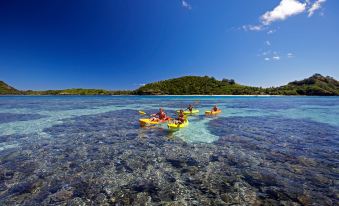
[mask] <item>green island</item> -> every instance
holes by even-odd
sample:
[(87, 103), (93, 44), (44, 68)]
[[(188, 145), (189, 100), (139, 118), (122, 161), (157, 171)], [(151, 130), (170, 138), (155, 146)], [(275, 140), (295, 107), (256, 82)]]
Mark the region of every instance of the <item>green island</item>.
[(84, 89), (80, 88), (60, 90), (32, 91), (34, 90), (18, 90), (2, 81), (0, 81), (0, 95), (297, 95), (320, 96), (339, 96), (339, 81), (338, 81), (332, 77), (315, 74), (314, 75), (303, 80), (290, 82), (286, 85), (278, 87), (272, 87), (266, 88), (249, 86), (238, 84), (232, 79), (226, 79), (218, 80), (213, 77), (187, 76), (160, 81), (147, 84), (135, 90), (115, 90), (93, 89)]

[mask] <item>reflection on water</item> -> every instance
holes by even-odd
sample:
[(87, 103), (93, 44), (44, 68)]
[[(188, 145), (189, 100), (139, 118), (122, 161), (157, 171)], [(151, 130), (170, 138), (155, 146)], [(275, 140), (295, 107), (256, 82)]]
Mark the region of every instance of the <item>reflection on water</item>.
[[(339, 121), (338, 98), (272, 97), (257, 98), (209, 97), (77, 97), (0, 97), (0, 203), (7, 205), (172, 205), (238, 205), (335, 205), (338, 198)], [(165, 125), (141, 129), (138, 124), (139, 115), (137, 110), (144, 110), (148, 114), (154, 113), (159, 105), (167, 109), (169, 114), (174, 115), (176, 109), (196, 100), (201, 98), (198, 106), (201, 111), (208, 110), (216, 101), (223, 111), (221, 115), (210, 118), (200, 115), (191, 117), (189, 127), (175, 132), (169, 131)], [(32, 128), (35, 123), (40, 123)]]

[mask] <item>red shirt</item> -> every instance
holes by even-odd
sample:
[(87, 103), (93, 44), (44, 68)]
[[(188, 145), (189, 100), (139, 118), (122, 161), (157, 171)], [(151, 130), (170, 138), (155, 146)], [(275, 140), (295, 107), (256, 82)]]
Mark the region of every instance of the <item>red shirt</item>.
[(157, 114), (160, 120), (161, 119), (165, 119), (166, 117), (166, 113), (164, 112), (161, 112), (157, 113)]

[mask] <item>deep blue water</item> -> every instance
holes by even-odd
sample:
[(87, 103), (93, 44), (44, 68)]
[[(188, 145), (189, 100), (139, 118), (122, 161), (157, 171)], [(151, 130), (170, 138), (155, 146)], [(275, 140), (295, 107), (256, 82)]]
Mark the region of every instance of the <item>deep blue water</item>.
[[(0, 96), (0, 205), (233, 205), (336, 205), (339, 194), (339, 97), (185, 97), (91, 96), (44, 96), (40, 97), (28, 96)], [(159, 107), (163, 107), (169, 115), (174, 116), (177, 109), (185, 107), (192, 102), (200, 110), (200, 114), (189, 118), (191, 124), (186, 128), (176, 131), (167, 130), (166, 125), (143, 128), (139, 126), (138, 119), (143, 117), (138, 114), (138, 110), (142, 110), (150, 114), (156, 112)], [(210, 109), (216, 103), (223, 111), (219, 116), (207, 117), (202, 112)]]

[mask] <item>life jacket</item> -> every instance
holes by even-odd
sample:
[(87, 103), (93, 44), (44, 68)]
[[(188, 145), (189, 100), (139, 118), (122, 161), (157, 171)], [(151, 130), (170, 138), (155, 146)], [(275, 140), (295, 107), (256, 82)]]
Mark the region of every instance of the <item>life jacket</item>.
[(185, 115), (184, 114), (180, 114), (180, 112), (177, 119), (180, 121), (184, 122), (185, 120)]
[(159, 119), (165, 119), (166, 117), (166, 113), (164, 112), (160, 112), (158, 113)]

